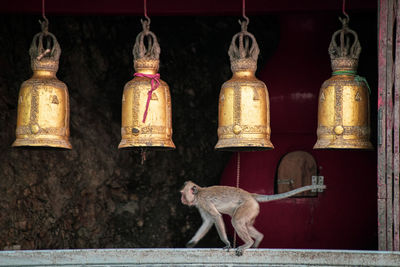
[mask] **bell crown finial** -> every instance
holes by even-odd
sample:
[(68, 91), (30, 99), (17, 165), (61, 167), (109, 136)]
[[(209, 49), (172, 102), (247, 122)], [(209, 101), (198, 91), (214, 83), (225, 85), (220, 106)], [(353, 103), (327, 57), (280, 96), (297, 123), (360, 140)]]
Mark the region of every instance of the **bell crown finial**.
[[(145, 59), (158, 60), (159, 58), (160, 52), (160, 48), (156, 35), (152, 32), (150, 30), (150, 19), (145, 19), (147, 20), (141, 20), (142, 25), (143, 29), (137, 36), (136, 39), (133, 49), (133, 55), (135, 60), (141, 59)], [(147, 40), (147, 48), (144, 42), (145, 36)]]
[(41, 32), (36, 34), (33, 38), (29, 52), (31, 58), (31, 62), (32, 70), (45, 70), (57, 72), (58, 68), (59, 60), (61, 53), (61, 49), (56, 37), (48, 31), (49, 22), (45, 16), (43, 21), (38, 21), (41, 25)]
[[(157, 38), (154, 33), (150, 31), (150, 18), (146, 17), (146, 19), (141, 21), (143, 30), (137, 35), (135, 43), (133, 49), (134, 63), (134, 67), (136, 71), (143, 69), (151, 69), (157, 71), (159, 66), (159, 62), (160, 48)], [(147, 47), (145, 44), (145, 36), (147, 41)]]
[[(358, 65), (359, 56), (361, 52), (361, 46), (358, 37), (357, 33), (348, 27), (349, 21), (349, 16), (345, 13), (346, 17), (342, 18), (338, 17), (342, 24), (342, 28), (334, 33), (331, 40), (328, 51), (331, 59), (332, 67), (334, 71), (341, 69), (346, 70), (356, 70)], [(337, 40), (338, 36), (340, 42), (338, 46)], [(349, 38), (353, 35), (353, 39)]]
[[(256, 40), (253, 34), (252, 34), (247, 31), (247, 27), (249, 23), (248, 18), (244, 21), (238, 21), (241, 26), (241, 31), (233, 36), (230, 47), (228, 51), (228, 54), (230, 58), (232, 71), (234, 72), (242, 70), (250, 70), (255, 71), (257, 68), (257, 62), (258, 56), (260, 51)], [(252, 43), (250, 47), (250, 39)]]

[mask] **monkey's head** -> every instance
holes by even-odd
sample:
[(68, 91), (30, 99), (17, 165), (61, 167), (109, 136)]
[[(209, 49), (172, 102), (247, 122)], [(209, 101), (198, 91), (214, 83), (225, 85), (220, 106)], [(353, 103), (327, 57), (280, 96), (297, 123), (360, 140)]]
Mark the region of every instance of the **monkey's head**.
[(197, 196), (199, 186), (194, 183), (191, 181), (186, 181), (184, 184), (183, 188), (180, 190), (181, 196), (181, 201), (184, 205), (193, 206), (196, 199), (196, 194)]

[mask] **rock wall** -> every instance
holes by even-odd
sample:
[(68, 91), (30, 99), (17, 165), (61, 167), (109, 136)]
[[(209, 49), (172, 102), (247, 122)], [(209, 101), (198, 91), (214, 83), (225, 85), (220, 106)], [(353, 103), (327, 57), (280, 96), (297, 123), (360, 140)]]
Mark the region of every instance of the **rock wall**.
[[(119, 151), (117, 147), (120, 141), (121, 101), (124, 84), (132, 78), (133, 70), (132, 49), (136, 35), (141, 31), (140, 17), (130, 16), (96, 16), (86, 17), (54, 16), (48, 15), (50, 22), (49, 31), (56, 35), (62, 49), (58, 78), (68, 85), (70, 97), (71, 120), (70, 124), (72, 151), (64, 151), (10, 148), (15, 136), (18, 91), (22, 82), (32, 76), (28, 51), (33, 35), (40, 31), (39, 16), (25, 15), (1, 15), (0, 21), (0, 249), (121, 248), (152, 247), (183, 247), (202, 223), (196, 210), (183, 206), (180, 202), (179, 190), (185, 180), (190, 179), (202, 185), (218, 184), (220, 176), (232, 153), (213, 151), (217, 140), (217, 124), (218, 98), (220, 87), (231, 75), (227, 52), (232, 36), (240, 30), (236, 17), (152, 17), (151, 30), (158, 36), (161, 49), (160, 77), (169, 84), (171, 90), (173, 114), (173, 139), (177, 150), (166, 152), (148, 152), (146, 161), (142, 164), (140, 154), (134, 151)], [(250, 19), (249, 31), (255, 34), (261, 50), (259, 66), (270, 56), (277, 44), (277, 27), (275, 18), (264, 16)], [(219, 247), (224, 246), (213, 229), (199, 245), (205, 247)]]

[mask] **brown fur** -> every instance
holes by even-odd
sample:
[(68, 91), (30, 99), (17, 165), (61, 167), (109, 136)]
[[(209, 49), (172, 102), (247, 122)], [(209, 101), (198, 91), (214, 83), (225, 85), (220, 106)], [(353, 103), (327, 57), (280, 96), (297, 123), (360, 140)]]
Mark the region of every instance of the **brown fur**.
[(204, 188), (197, 185), (188, 180), (181, 191), (181, 199), (182, 203), (189, 206), (197, 206), (203, 219), (203, 223), (192, 239), (187, 243), (187, 247), (194, 247), (200, 239), (209, 231), (214, 223), (221, 239), (226, 244), (225, 248), (229, 250), (231, 246), (226, 234), (225, 227), (221, 213), (230, 215), (232, 218), (232, 224), (239, 236), (245, 243), (245, 244), (237, 248), (236, 255), (242, 255), (244, 249), (251, 247), (257, 247), (263, 238), (263, 234), (257, 231), (253, 226), (254, 221), (259, 212), (259, 205), (253, 195), (242, 189), (226, 186), (213, 186)]
[(263, 238), (263, 234), (256, 230), (253, 225), (256, 218), (259, 213), (259, 202), (264, 202), (281, 199), (306, 191), (316, 189), (325, 189), (326, 185), (315, 185), (305, 186), (285, 193), (274, 195), (264, 195), (252, 194), (242, 189), (228, 186), (221, 186), (201, 187), (190, 181), (186, 181), (181, 191), (181, 202), (186, 205), (197, 207), (203, 220), (203, 223), (191, 240), (187, 243), (186, 247), (194, 247), (198, 242), (209, 230), (214, 223), (221, 239), (226, 244), (225, 248), (229, 250), (231, 246), (226, 234), (225, 227), (221, 214), (226, 214), (230, 215), (232, 224), (239, 237), (244, 241), (243, 245), (238, 247), (236, 251), (236, 255), (241, 256), (244, 250), (251, 247), (257, 248)]

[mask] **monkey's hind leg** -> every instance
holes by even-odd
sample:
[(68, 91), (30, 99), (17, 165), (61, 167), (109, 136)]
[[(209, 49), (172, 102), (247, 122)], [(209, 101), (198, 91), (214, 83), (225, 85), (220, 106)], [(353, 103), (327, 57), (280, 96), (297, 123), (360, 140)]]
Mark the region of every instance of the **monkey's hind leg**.
[(236, 249), (236, 255), (239, 256), (243, 255), (244, 250), (250, 248), (254, 243), (250, 233), (248, 227), (251, 226), (259, 212), (259, 207), (258, 203), (254, 200), (255, 201), (247, 201), (237, 208), (233, 216), (232, 220), (232, 224), (239, 237), (244, 241), (244, 244)]
[(248, 231), (251, 237), (254, 238), (255, 241), (252, 247), (255, 248), (257, 248), (263, 239), (264, 235), (257, 230), (253, 225), (249, 225), (248, 227)]

